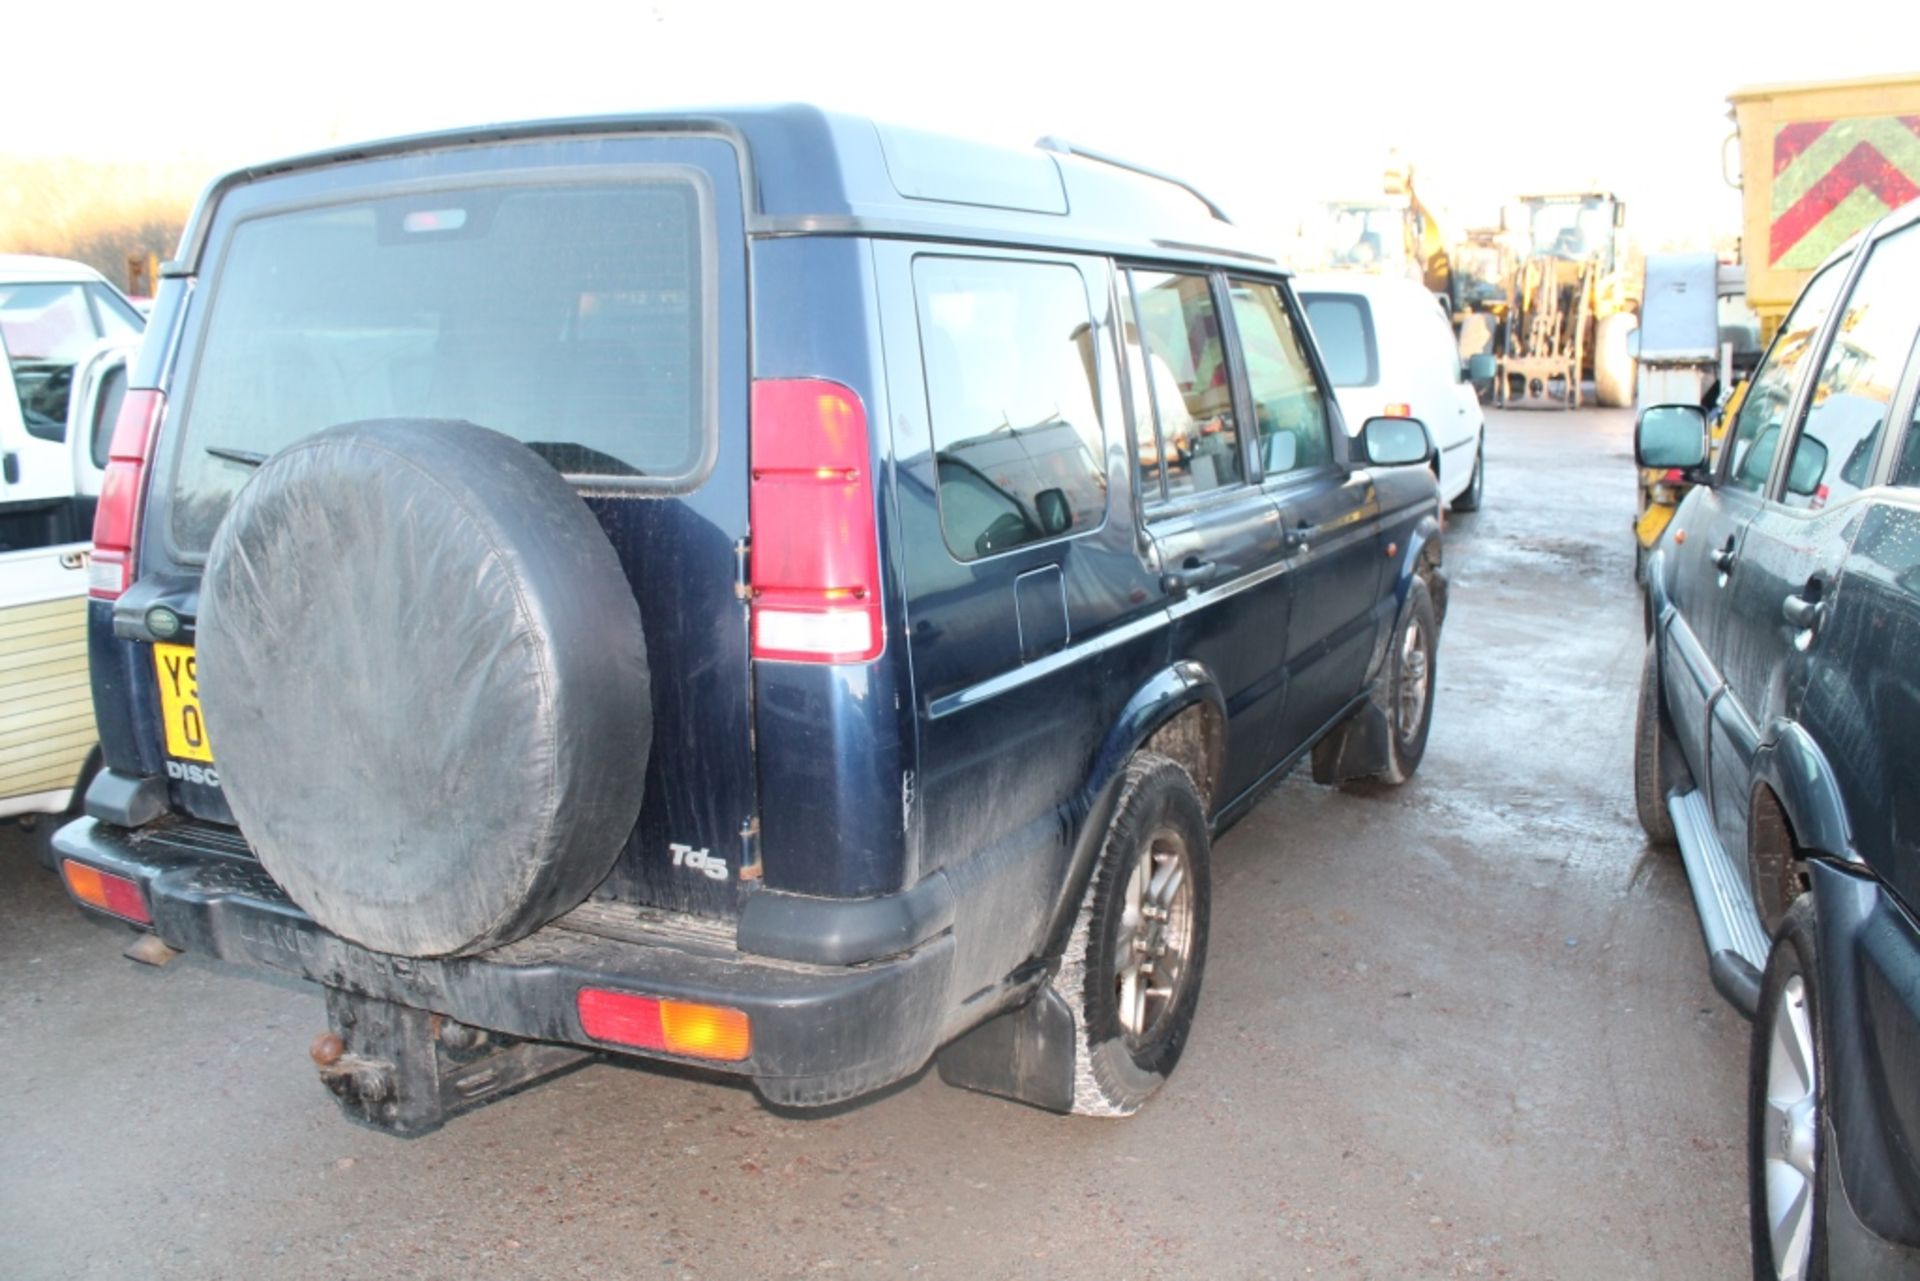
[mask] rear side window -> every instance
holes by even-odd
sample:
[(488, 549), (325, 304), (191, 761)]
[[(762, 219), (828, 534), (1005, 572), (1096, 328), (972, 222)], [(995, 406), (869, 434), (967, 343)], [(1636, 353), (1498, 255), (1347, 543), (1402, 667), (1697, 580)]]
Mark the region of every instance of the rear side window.
[[(1128, 271), (1138, 340), (1144, 357), (1151, 408), (1157, 425), (1154, 464), (1164, 478), (1166, 496), (1177, 499), (1243, 482), (1245, 471), (1225, 360), (1221, 325), (1207, 276), (1145, 270)], [(1144, 439), (1140, 445), (1144, 465), (1149, 447)]]
[(1783, 503), (1815, 510), (1844, 499), (1868, 485), (1891, 401), (1920, 324), (1920, 229), (1911, 228), (1884, 238), (1871, 251), (1840, 318), (1813, 389), (1807, 414), (1795, 443)]
[(937, 496), (944, 539), (954, 557), (965, 562), (1019, 546), (1089, 530), (1103, 523), (1108, 505), (1104, 429), (1098, 408), (1096, 339), (1089, 297), (1081, 272), (1068, 264), (922, 256), (913, 267), (937, 475)]
[(1367, 300), (1362, 296), (1350, 294), (1302, 294), (1300, 298), (1332, 383), (1335, 387), (1359, 387), (1376, 385), (1379, 380), (1378, 354), (1372, 316)]
[(1788, 408), (1804, 376), (1816, 341), (1849, 267), (1845, 259), (1828, 267), (1807, 285), (1757, 371), (1743, 401), (1729, 441), (1726, 476), (1729, 486), (1757, 493), (1764, 489), (1779, 444)]
[(707, 451), (712, 309), (706, 300), (709, 213), (699, 181), (678, 175), (575, 184), (502, 185), (373, 198), (261, 216), (236, 226), (212, 281), (213, 300), (184, 409), (172, 526), (179, 551), (203, 551), (229, 503), (260, 459), (333, 424), (393, 417), (466, 420), (522, 440), (563, 473), (600, 487), (667, 491), (697, 482)]

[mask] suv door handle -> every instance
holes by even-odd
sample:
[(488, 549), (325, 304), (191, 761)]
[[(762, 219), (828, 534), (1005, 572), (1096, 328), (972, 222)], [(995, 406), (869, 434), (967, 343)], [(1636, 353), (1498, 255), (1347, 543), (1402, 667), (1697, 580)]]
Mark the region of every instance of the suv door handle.
[(1725, 546), (1709, 551), (1709, 559), (1716, 569), (1723, 574), (1730, 573), (1737, 560), (1733, 541), (1730, 536)]
[(4, 476), (4, 482), (10, 485), (19, 483), (20, 477), (19, 455), (13, 452), (6, 452), (0, 463), (0, 476)]
[(1796, 594), (1790, 594), (1784, 598), (1782, 605), (1782, 616), (1794, 627), (1801, 630), (1810, 631), (1817, 628), (1824, 614), (1823, 602)]
[(1161, 575), (1161, 587), (1169, 595), (1177, 599), (1184, 597), (1191, 591), (1204, 586), (1215, 576), (1218, 567), (1216, 562), (1202, 560), (1190, 556), (1180, 569), (1167, 571)]

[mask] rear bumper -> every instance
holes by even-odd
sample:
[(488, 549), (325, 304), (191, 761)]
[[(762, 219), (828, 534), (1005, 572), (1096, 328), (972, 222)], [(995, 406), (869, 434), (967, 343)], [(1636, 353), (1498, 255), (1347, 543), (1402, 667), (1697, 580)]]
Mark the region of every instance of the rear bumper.
[[(952, 934), (944, 932), (899, 955), (855, 966), (812, 965), (741, 954), (722, 932), (656, 916), (591, 904), (514, 943), (474, 958), (418, 959), (375, 953), (327, 931), (294, 905), (251, 857), (174, 836), (165, 826), (133, 831), (84, 817), (55, 835), (58, 855), (138, 883), (149, 904), (155, 933), (172, 948), (295, 976), (517, 1037), (692, 1064), (747, 1075), (771, 1101), (797, 1106), (823, 1105), (858, 1096), (908, 1076), (930, 1059), (943, 1026), (953, 950)], [(724, 1063), (647, 1053), (590, 1039), (581, 1028), (576, 998), (583, 987), (609, 988), (668, 999), (730, 1006), (746, 1013), (751, 1023), (751, 1054), (742, 1062)]]

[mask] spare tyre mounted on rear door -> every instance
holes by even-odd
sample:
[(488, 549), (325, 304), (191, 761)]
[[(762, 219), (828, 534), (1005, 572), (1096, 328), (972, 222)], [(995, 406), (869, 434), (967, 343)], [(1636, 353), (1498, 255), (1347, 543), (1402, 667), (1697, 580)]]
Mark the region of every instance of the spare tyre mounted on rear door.
[(322, 927), (378, 952), (417, 957), (471, 954), (518, 939), (576, 905), (606, 876), (639, 815), (650, 741), (651, 707), (639, 608), (615, 552), (587, 505), (549, 464), (512, 438), (465, 422), (395, 420), (339, 425), (303, 440), (268, 460), (234, 502), (208, 552), (198, 624), (198, 677), (210, 735), (220, 744), (222, 786), (243, 833), (271, 877)]

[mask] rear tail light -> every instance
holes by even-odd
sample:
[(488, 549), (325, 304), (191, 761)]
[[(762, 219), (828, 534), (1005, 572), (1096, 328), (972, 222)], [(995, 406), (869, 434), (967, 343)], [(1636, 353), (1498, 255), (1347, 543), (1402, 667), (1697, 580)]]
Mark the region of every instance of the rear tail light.
[(733, 1008), (668, 1000), (596, 988), (583, 988), (577, 994), (577, 1007), (582, 1029), (589, 1038), (630, 1047), (716, 1061), (739, 1062), (752, 1052), (749, 1016)]
[(72, 895), (83, 903), (145, 927), (152, 924), (151, 914), (140, 887), (130, 879), (101, 871), (66, 858), (62, 863), (63, 877)]
[(1384, 416), (1395, 418), (1407, 418), (1412, 417), (1410, 403), (1389, 403), (1384, 408)]
[(90, 596), (113, 601), (132, 583), (147, 463), (155, 430), (164, 409), (164, 395), (156, 390), (129, 390), (125, 395), (114, 430), (97, 506), (89, 578)]
[(752, 400), (751, 564), (753, 653), (756, 658), (816, 662), (863, 662), (878, 657), (885, 645), (878, 593), (878, 552), (867, 422), (859, 396), (842, 384), (818, 379), (756, 380)]

